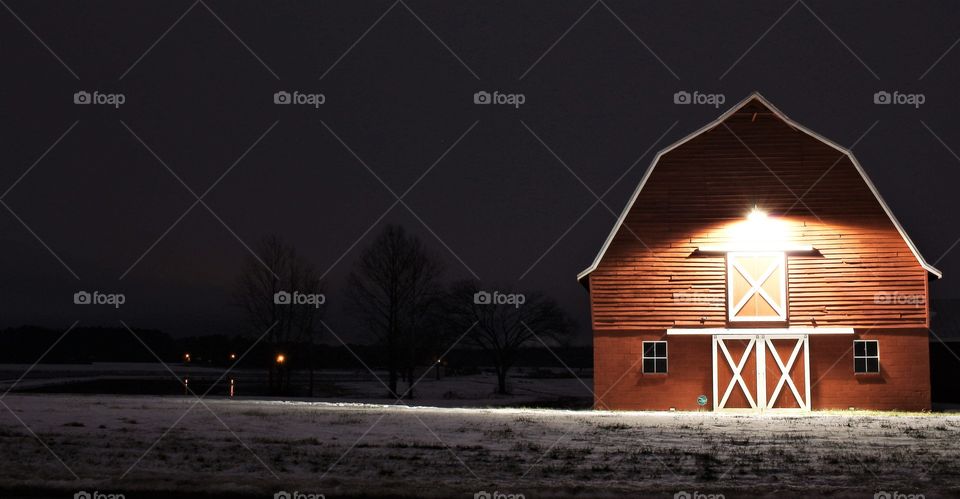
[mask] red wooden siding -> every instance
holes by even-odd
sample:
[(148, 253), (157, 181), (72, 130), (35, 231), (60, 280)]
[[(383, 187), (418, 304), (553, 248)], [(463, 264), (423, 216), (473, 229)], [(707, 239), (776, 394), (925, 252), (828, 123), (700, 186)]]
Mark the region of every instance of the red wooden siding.
[[(666, 410), (672, 407), (682, 410), (698, 410), (697, 397), (702, 394), (712, 398), (711, 336), (666, 336), (664, 331), (625, 332), (619, 331), (614, 333), (597, 332), (594, 337), (594, 385), (596, 409), (638, 410)], [(641, 371), (642, 341), (668, 340), (668, 374), (646, 374)]]
[[(855, 335), (811, 335), (810, 340), (810, 360), (811, 404), (814, 409), (846, 409), (851, 408), (877, 410), (930, 410), (930, 398), (928, 338), (926, 329), (857, 330)], [(698, 410), (696, 399), (700, 394), (712, 398), (712, 362), (711, 337), (695, 335), (667, 336), (664, 331), (598, 331), (594, 337), (595, 375), (594, 373), (595, 409), (640, 410)], [(853, 343), (855, 339), (879, 339), (880, 374), (855, 374), (853, 366)], [(643, 374), (640, 362), (642, 341), (664, 340), (668, 341), (669, 370), (667, 374)], [(744, 370), (744, 380), (753, 392), (756, 384), (755, 362), (751, 357)], [(767, 382), (771, 389), (780, 374), (768, 355), (767, 366)], [(729, 369), (720, 362), (718, 370), (721, 390), (730, 380)], [(730, 407), (747, 406), (738, 388), (732, 392)], [(803, 376), (799, 375), (801, 366), (796, 363), (792, 377), (799, 389), (803, 390)], [(743, 348), (734, 346), (735, 341), (729, 341), (728, 346), (736, 360), (742, 355)], [(777, 407), (794, 407), (789, 394), (784, 393), (777, 399), (785, 402)], [(712, 399), (706, 408), (712, 409)]]
[(724, 256), (690, 256), (697, 247), (730, 243), (729, 230), (756, 205), (782, 222), (793, 244), (814, 246), (819, 255), (788, 255), (788, 325), (907, 328), (927, 326), (927, 274), (848, 157), (815, 138), (790, 126), (755, 99), (721, 124), (663, 155), (596, 269), (589, 276), (593, 328), (598, 332), (697, 326), (726, 327), (726, 272)]
[(894, 330), (874, 330), (858, 334), (856, 339), (879, 340), (880, 374), (854, 374), (852, 344), (853, 339), (848, 336), (819, 336), (811, 338), (811, 382), (819, 381), (812, 393), (812, 406), (817, 409), (845, 409), (849, 408), (883, 410), (929, 410), (931, 405), (929, 355), (929, 337), (926, 329), (907, 330), (898, 329)]

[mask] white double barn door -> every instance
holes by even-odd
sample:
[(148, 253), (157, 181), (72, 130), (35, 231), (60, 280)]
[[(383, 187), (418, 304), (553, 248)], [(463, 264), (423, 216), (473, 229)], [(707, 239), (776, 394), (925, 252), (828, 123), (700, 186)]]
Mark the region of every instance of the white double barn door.
[(749, 410), (758, 411), (781, 410), (810, 410), (809, 335), (770, 334), (726, 334), (713, 336), (713, 410)]

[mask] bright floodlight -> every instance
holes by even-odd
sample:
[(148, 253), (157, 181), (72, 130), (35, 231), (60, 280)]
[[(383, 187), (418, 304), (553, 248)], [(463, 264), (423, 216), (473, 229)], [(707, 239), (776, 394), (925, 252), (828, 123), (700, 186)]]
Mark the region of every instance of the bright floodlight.
[(768, 212), (755, 205), (744, 218), (734, 222), (728, 227), (729, 245), (728, 249), (732, 251), (777, 251), (789, 246), (790, 240), (787, 226), (784, 220), (769, 215)]
[(747, 216), (747, 219), (752, 222), (759, 222), (763, 221), (767, 218), (768, 214), (764, 211), (755, 206), (754, 207)]

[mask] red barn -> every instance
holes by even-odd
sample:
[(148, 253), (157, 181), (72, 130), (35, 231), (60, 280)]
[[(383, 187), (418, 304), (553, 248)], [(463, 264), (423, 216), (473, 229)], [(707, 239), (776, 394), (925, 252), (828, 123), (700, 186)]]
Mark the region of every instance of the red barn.
[(657, 154), (591, 265), (577, 276), (590, 292), (595, 362), (595, 408), (638, 410), (715, 410), (840, 409), (929, 410), (930, 406), (928, 282), (942, 274), (925, 261), (851, 152), (786, 117), (756, 92), (707, 125)]

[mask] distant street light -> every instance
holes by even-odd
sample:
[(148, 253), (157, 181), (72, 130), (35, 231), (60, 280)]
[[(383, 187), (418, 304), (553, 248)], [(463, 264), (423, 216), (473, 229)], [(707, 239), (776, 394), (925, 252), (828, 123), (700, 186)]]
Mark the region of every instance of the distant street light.
[(284, 354), (281, 353), (276, 356), (277, 372), (279, 385), (281, 393), (284, 392), (286, 374), (284, 364), (286, 359)]
[(235, 353), (231, 353), (229, 356), (230, 360), (234, 360), (236, 359), (236, 355)]
[(185, 353), (184, 356), (184, 360), (185, 362), (189, 362), (191, 361), (191, 357), (189, 353)]

